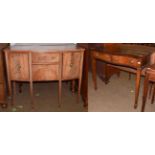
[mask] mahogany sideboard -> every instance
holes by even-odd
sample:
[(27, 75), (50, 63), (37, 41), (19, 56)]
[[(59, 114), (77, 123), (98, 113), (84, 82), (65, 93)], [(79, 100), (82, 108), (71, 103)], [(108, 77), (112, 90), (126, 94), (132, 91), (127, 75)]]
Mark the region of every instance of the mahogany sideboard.
[[(13, 83), (13, 87), (15, 87), (16, 80), (17, 81), (25, 81), (30, 83), (30, 91), (32, 104), (33, 102), (33, 81), (59, 81), (59, 103), (61, 103), (61, 82), (65, 80), (73, 80), (77, 79), (79, 80), (78, 85), (78, 97), (80, 94), (82, 78), (83, 62), (83, 57), (84, 49), (76, 46), (77, 45), (71, 44), (60, 44), (42, 45), (36, 44), (28, 45), (24, 44), (26, 45), (16, 45), (12, 46), (9, 48), (5, 49), (5, 53), (8, 79), (9, 93), (12, 97), (12, 93), (11, 80)], [(84, 96), (83, 94), (82, 92), (82, 96)], [(84, 101), (84, 105), (86, 104)]]

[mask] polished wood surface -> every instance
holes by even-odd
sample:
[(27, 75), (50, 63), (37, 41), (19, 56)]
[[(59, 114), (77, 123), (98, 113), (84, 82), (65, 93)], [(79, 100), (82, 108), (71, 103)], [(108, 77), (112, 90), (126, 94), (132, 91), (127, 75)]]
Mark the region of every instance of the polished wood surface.
[(54, 80), (59, 81), (59, 104), (61, 104), (61, 93), (62, 81), (67, 80), (73, 80), (78, 79), (78, 97), (80, 96), (82, 77), (83, 65), (83, 61), (84, 49), (80, 48), (75, 45), (69, 44), (65, 44), (67, 45), (59, 45), (51, 46), (53, 45), (42, 46), (38, 45), (28, 46), (19, 45), (13, 46), (5, 50), (5, 54), (6, 60), (9, 85), (10, 94), (12, 95), (11, 81), (26, 81), (30, 83), (30, 92), (32, 99), (32, 104), (33, 102), (33, 81), (52, 81)]
[(144, 67), (144, 66), (148, 64), (148, 59), (150, 55), (150, 53), (141, 51), (136, 51), (129, 50), (119, 51), (121, 50), (111, 51), (106, 50), (102, 52), (96, 51), (92, 51), (92, 70), (93, 75), (92, 75), (94, 83), (94, 88), (97, 89), (96, 71), (96, 61), (99, 60), (103, 61), (109, 64), (112, 64), (118, 66), (123, 66), (135, 69), (136, 71), (136, 84), (135, 97), (135, 101), (134, 108), (137, 108), (138, 101), (139, 91), (140, 86), (141, 72)]

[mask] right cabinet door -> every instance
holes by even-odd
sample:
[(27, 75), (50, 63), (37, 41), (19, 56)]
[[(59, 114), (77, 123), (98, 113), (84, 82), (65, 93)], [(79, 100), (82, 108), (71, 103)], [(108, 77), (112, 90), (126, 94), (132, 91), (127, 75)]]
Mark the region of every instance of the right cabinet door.
[(79, 77), (81, 70), (82, 52), (76, 52), (72, 51), (74, 52), (64, 52), (63, 55), (63, 69), (62, 78), (63, 80), (67, 80), (79, 78)]

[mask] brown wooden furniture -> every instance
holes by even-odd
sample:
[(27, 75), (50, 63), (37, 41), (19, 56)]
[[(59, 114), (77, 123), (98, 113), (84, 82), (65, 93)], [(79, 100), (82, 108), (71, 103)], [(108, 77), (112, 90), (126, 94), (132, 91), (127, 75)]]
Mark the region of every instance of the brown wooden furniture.
[(3, 53), (3, 49), (7, 47), (8, 45), (8, 43), (0, 43), (0, 103), (4, 108), (6, 105), (6, 92), (5, 88), (6, 86), (5, 82), (4, 69)]
[(121, 66), (133, 69), (136, 71), (136, 84), (135, 97), (135, 101), (134, 108), (137, 108), (138, 98), (140, 85), (141, 73), (144, 67), (148, 64), (149, 60), (150, 54), (149, 52), (145, 52), (140, 50), (122, 50), (116, 49), (118, 50), (105, 50), (102, 52), (96, 51), (92, 51), (92, 68), (93, 74), (94, 88), (97, 89), (96, 72), (96, 61), (99, 60), (106, 62), (108, 64), (112, 64), (113, 66), (114, 67)]
[(81, 84), (82, 79), (83, 61), (83, 57), (84, 49), (76, 47), (76, 45), (72, 44), (61, 44), (57, 45), (24, 45), (16, 45), (11, 47), (7, 49), (5, 49), (5, 53), (8, 79), (9, 93), (12, 97), (13, 95), (13, 101), (14, 99), (14, 94), (12, 95), (12, 89), (11, 82), (13, 82), (13, 89), (15, 89), (15, 83), (18, 81), (25, 81), (30, 83), (30, 90), (32, 104), (33, 102), (33, 82), (36, 81), (59, 81), (59, 104), (61, 104), (61, 93), (62, 81), (69, 80), (73, 80), (77, 79), (79, 80), (78, 85), (78, 97), (80, 96)]
[[(141, 111), (144, 112), (145, 108), (146, 101), (148, 92), (149, 83), (152, 82), (154, 83), (155, 81), (155, 64), (154, 64), (150, 66), (146, 69), (146, 74), (144, 82), (143, 94), (142, 107)], [(152, 98), (151, 102), (153, 105), (155, 94), (155, 86), (154, 89)]]

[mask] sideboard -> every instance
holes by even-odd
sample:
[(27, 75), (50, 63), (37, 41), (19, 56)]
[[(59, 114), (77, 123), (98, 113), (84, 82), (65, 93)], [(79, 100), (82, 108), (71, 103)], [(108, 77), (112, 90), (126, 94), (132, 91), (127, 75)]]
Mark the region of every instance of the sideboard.
[[(11, 101), (14, 101), (14, 93), (15, 89), (14, 89), (16, 82), (29, 82), (30, 86), (31, 102), (34, 103), (33, 100), (33, 81), (58, 81), (59, 85), (59, 106), (61, 103), (61, 85), (62, 81), (69, 80), (74, 80), (78, 79), (78, 97), (80, 96), (81, 84), (82, 80), (83, 60), (84, 49), (76, 46), (77, 45), (72, 44), (46, 45), (33, 44), (31, 45), (17, 45), (11, 46), (3, 51), (5, 51), (6, 64), (7, 72), (8, 83), (9, 95), (12, 96), (13, 100)], [(34, 104), (32, 104), (32, 107), (34, 107)], [(13, 87), (12, 89), (12, 85), (13, 83)]]

